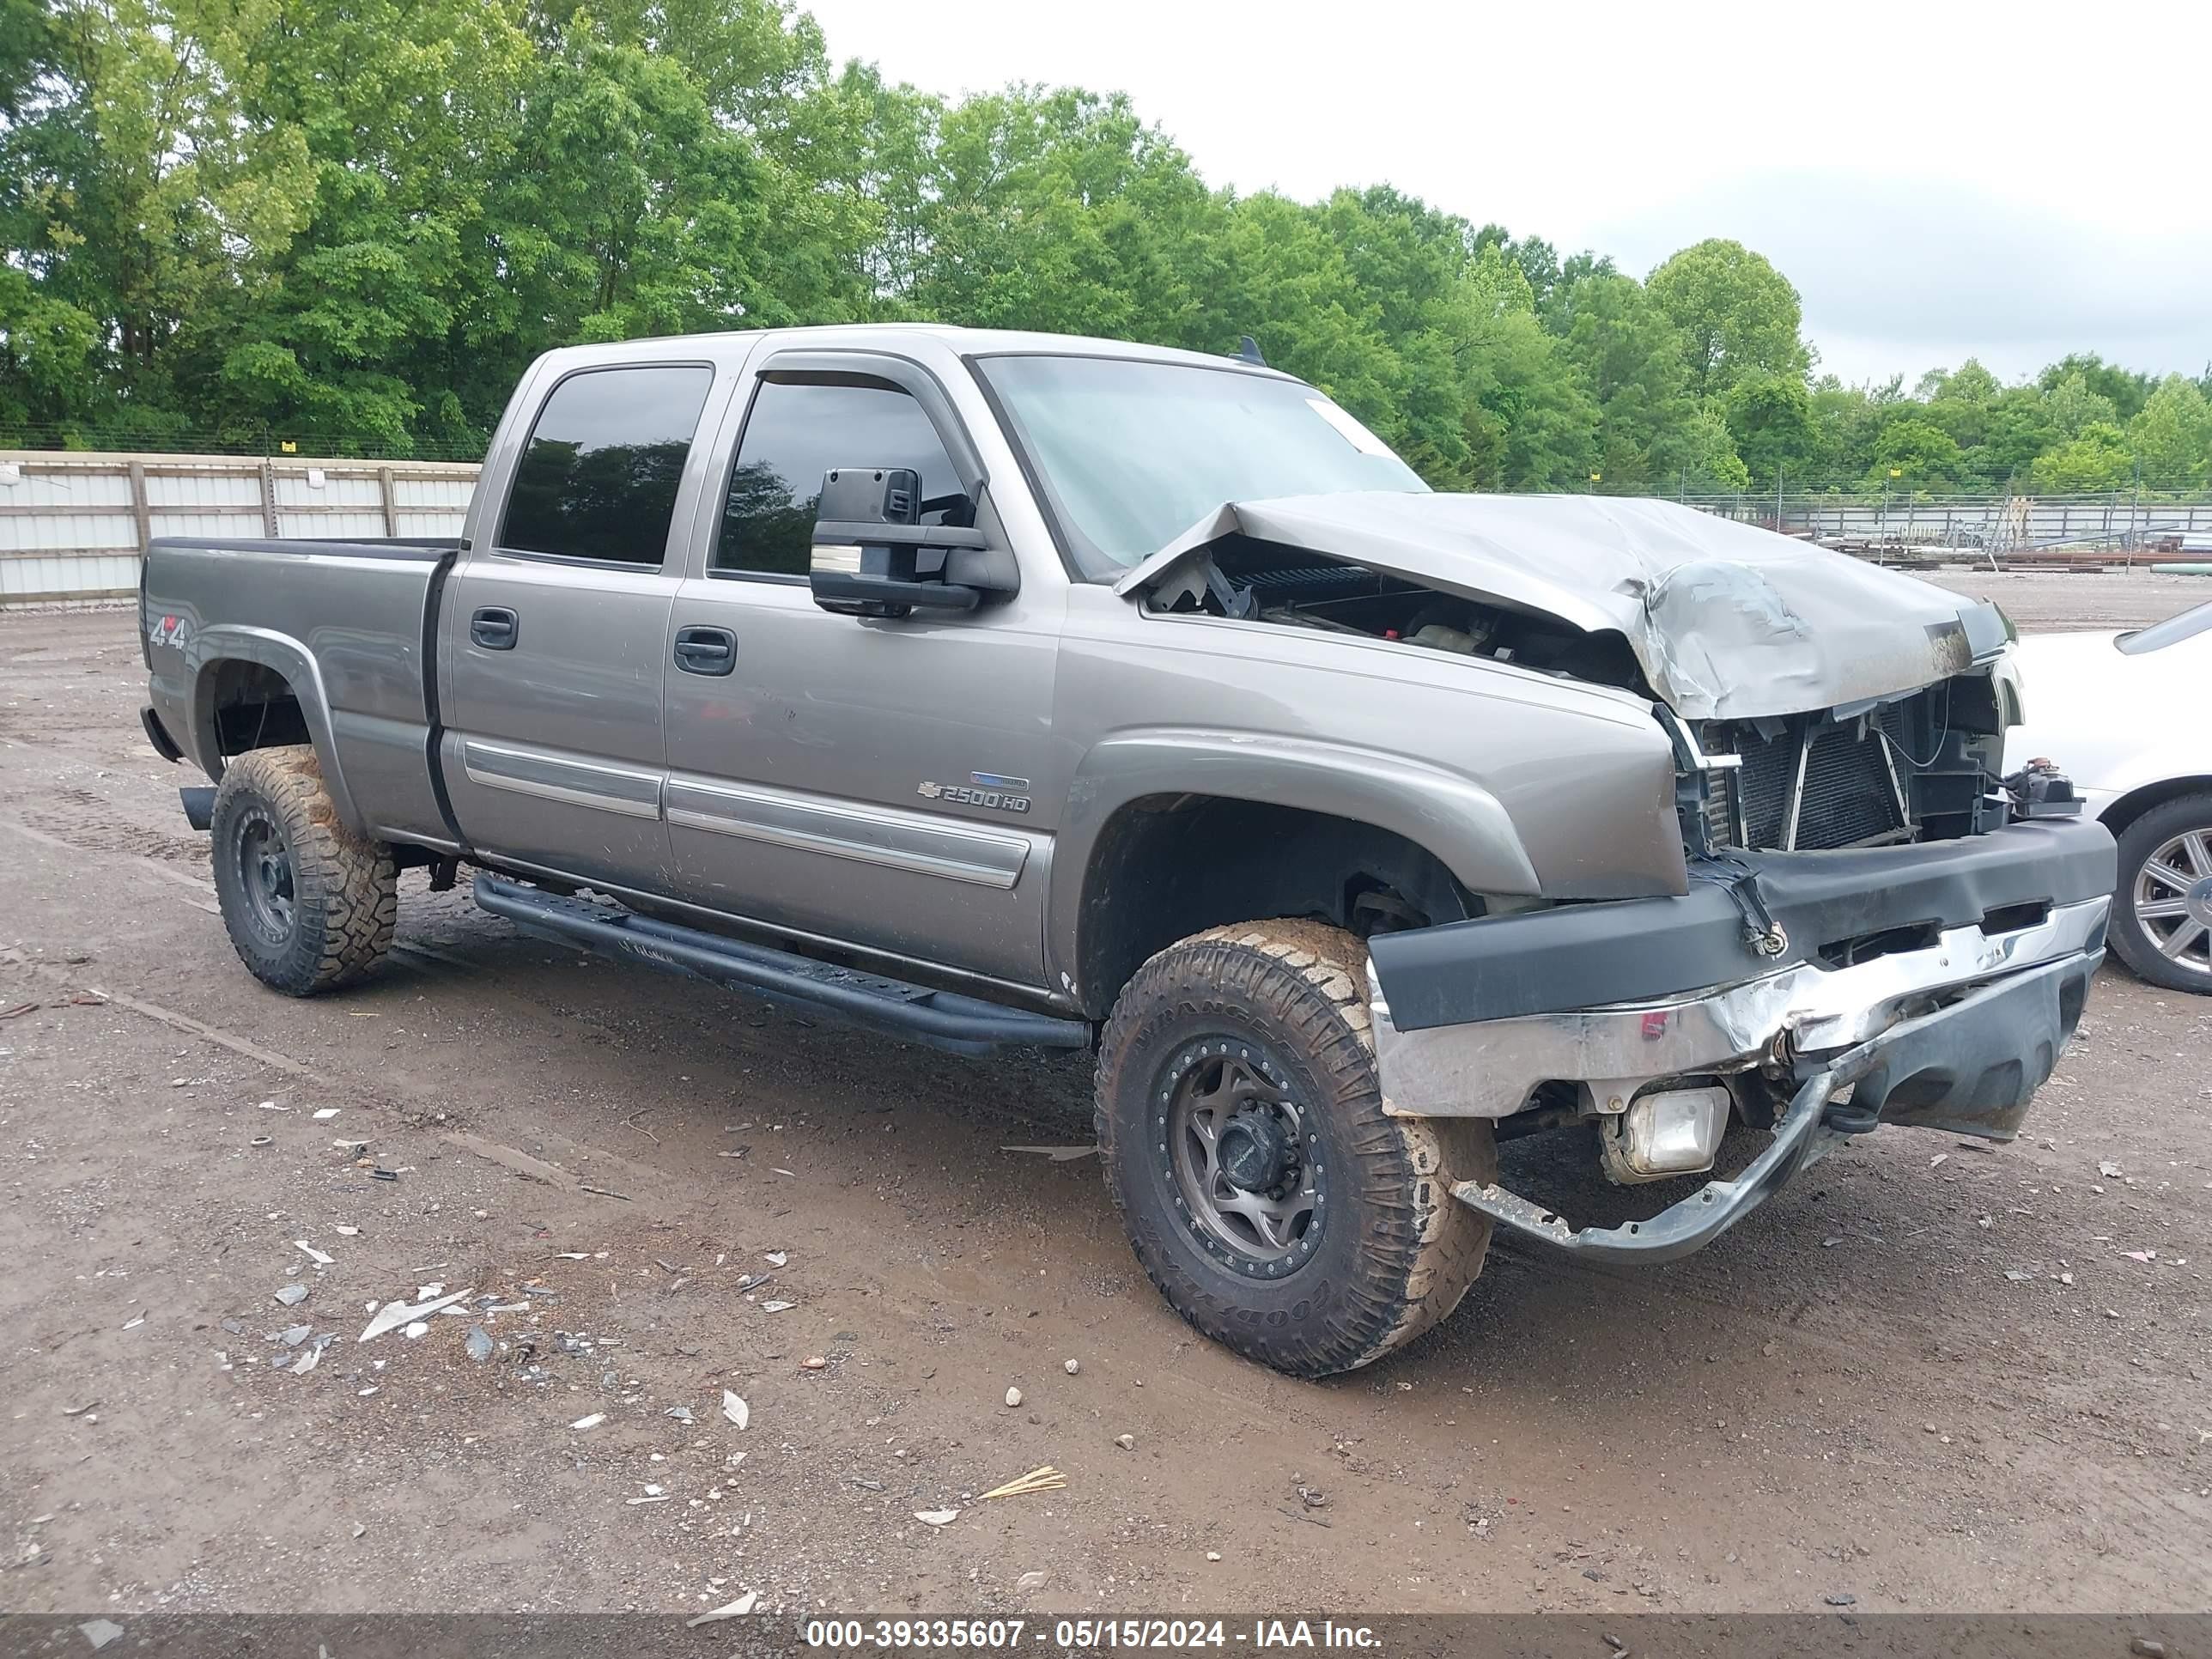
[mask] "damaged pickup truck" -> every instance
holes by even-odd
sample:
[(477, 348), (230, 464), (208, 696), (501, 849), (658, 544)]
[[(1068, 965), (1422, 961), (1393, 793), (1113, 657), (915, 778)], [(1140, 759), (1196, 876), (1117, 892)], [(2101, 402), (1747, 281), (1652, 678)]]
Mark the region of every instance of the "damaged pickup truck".
[[(155, 541), (143, 580), (150, 740), (217, 783), (182, 792), (212, 848), (224, 924), (251, 971), (295, 995), (361, 975), (392, 941), (398, 872), (417, 866), (526, 931), (968, 1054), (1030, 1044), (1097, 1051), (1096, 1124), (1109, 1187), (1146, 1271), (1193, 1326), (1255, 1360), (1306, 1376), (1363, 1366), (1445, 1316), (1474, 1281), (1496, 1227), (1589, 1259), (1658, 1263), (1711, 1242), (1813, 1160), (1887, 1123), (2008, 1139), (2071, 1035), (2103, 950), (2115, 849), (2048, 770), (2000, 777), (2003, 732), (2021, 714), (2003, 617), (1910, 578), (1660, 501), (1440, 495), (1326, 395), (1256, 363), (1082, 339), (890, 325), (720, 335), (562, 349), (531, 368), (501, 425), (457, 541)], [(1651, 1202), (1635, 1220), (1583, 1225), (1499, 1180), (1498, 1142), (1535, 1134)]]

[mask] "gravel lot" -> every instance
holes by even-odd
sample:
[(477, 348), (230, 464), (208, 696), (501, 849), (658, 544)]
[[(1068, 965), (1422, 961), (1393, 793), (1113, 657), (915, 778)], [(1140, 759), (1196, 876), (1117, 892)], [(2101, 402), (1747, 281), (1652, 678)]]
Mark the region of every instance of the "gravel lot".
[[(1456, 1317), (1395, 1360), (1323, 1385), (1281, 1379), (1199, 1341), (1157, 1298), (1127, 1252), (1092, 1159), (1008, 1149), (1088, 1145), (1085, 1068), (1057, 1060), (969, 1064), (567, 954), (410, 880), (398, 954), (368, 987), (305, 1004), (266, 994), (236, 964), (215, 915), (205, 854), (135, 721), (143, 672), (127, 611), (0, 616), (0, 1385), (1, 1604), (17, 1610), (700, 1610), (757, 1589), (764, 1609), (1218, 1611), (1285, 1604), (1348, 1610), (1820, 1610), (1844, 1594), (1861, 1609), (2201, 1609), (2212, 1590), (2212, 1385), (2205, 1267), (2212, 1258), (2212, 1003), (2149, 990), (2112, 968), (2022, 1140), (1998, 1151), (1893, 1129), (1835, 1156), (1703, 1255), (1636, 1274), (1597, 1272), (1503, 1248)], [(2139, 623), (2212, 593), (2183, 578), (1956, 576), (2031, 626)], [(370, 1304), (434, 1285), (499, 1295), (501, 1313), (358, 1342)], [(1048, 1462), (1067, 1488), (986, 1503), (975, 1494)], [(748, 1402), (750, 1426), (725, 1420), (725, 1389)]]

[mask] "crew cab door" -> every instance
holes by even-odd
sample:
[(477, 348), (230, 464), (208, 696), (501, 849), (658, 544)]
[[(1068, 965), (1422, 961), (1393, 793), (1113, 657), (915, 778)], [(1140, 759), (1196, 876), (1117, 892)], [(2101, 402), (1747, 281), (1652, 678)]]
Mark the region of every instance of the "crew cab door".
[(665, 880), (668, 849), (660, 804), (664, 769), (660, 672), (682, 542), (673, 531), (691, 469), (693, 441), (716, 376), (706, 362), (647, 362), (580, 368), (559, 378), (543, 396), (517, 454), (495, 458), (486, 483), (506, 490), (449, 580), (441, 604), (442, 772), (455, 818), (472, 847), (507, 860), (618, 886), (656, 888)]
[(851, 465), (914, 468), (925, 500), (961, 501), (924, 515), (928, 523), (979, 507), (976, 526), (1000, 536), (977, 453), (943, 381), (909, 359), (857, 351), (785, 351), (767, 354), (732, 404), (715, 491), (701, 501), (702, 566), (679, 586), (669, 620), (666, 682), (669, 836), (677, 889), (691, 901), (789, 932), (1034, 988), (1042, 979), (1042, 921), (1053, 837), (1073, 763), (1056, 749), (1049, 719), (1064, 592), (1042, 584), (963, 614), (921, 611), (896, 619), (835, 615), (817, 606), (807, 583), (815, 506), (826, 471)]

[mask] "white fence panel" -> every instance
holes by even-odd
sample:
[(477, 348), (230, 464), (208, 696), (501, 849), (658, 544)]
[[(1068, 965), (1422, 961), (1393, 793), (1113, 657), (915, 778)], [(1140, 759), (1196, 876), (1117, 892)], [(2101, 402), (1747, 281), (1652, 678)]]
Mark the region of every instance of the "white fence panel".
[(127, 597), (136, 591), (143, 546), (151, 537), (257, 538), (271, 535), (342, 539), (459, 536), (478, 472), (474, 464), (18, 451), (0, 451), (0, 605)]

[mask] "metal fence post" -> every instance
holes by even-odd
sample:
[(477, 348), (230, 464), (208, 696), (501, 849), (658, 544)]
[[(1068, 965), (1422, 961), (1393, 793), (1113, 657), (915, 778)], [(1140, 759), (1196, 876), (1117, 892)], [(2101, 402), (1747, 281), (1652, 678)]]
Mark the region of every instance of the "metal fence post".
[(377, 468), (385, 537), (397, 538), (395, 486), (392, 469), (387, 465)]
[(143, 461), (133, 458), (127, 465), (128, 480), (135, 521), (138, 550), (142, 560), (149, 553), (150, 544), (150, 514), (145, 471)]
[(260, 487), (264, 535), (273, 539), (279, 534), (274, 477), (273, 463), (264, 458), (259, 468)]

